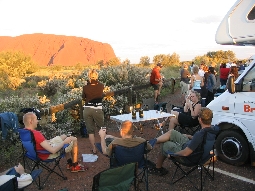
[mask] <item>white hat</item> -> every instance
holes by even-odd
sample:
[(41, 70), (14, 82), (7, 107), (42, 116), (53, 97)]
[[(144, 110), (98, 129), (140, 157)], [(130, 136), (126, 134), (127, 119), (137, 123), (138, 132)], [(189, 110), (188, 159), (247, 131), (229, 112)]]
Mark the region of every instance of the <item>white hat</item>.
[(234, 63), (232, 63), (231, 66), (238, 66)]
[(226, 68), (230, 68), (231, 66), (231, 64), (230, 63), (226, 63)]

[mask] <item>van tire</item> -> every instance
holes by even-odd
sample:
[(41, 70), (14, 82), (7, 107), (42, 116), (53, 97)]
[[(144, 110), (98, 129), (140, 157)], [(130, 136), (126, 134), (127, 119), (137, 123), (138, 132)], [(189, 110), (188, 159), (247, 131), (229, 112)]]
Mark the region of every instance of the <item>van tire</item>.
[(218, 135), (218, 136), (216, 140), (216, 151), (219, 158), (224, 162), (229, 164), (238, 166), (241, 165), (245, 164), (248, 158), (249, 154), (249, 148), (246, 140), (243, 135), (238, 132), (238, 131), (231, 130), (227, 130), (222, 132)]

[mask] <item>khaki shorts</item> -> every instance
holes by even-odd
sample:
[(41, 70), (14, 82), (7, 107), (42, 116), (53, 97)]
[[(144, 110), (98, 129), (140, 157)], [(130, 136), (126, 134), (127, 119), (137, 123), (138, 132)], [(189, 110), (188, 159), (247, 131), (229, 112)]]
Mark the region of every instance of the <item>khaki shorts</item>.
[(174, 152), (178, 152), (182, 150), (183, 149), (182, 146), (184, 144), (188, 141), (190, 140), (185, 136), (179, 132), (175, 130), (173, 130), (172, 129), (171, 134), (170, 140), (162, 144), (161, 150), (163, 154), (163, 155), (167, 156), (168, 155), (167, 152), (170, 151), (176, 153)]
[[(53, 147), (54, 147), (59, 144), (63, 142), (63, 141), (60, 136), (58, 136), (54, 137), (54, 138), (50, 140), (49, 144)], [(71, 151), (73, 147), (73, 141), (71, 141), (71, 142), (65, 149), (65, 151), (66, 153), (71, 152)], [(59, 151), (54, 154), (50, 154), (48, 158), (48, 159), (52, 159), (57, 157), (60, 156), (61, 153), (59, 152), (62, 150)]]
[(190, 84), (186, 84), (185, 82), (181, 81), (180, 84), (181, 90), (181, 94), (185, 94), (188, 95), (189, 91)]

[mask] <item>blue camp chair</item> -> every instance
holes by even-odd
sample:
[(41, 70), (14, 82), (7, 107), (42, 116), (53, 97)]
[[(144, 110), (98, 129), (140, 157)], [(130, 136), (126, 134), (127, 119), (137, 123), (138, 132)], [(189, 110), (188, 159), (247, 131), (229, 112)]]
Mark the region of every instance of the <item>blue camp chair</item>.
[(93, 177), (93, 182), (92, 191), (122, 191), (129, 190), (130, 186), (133, 181), (134, 189), (138, 191), (138, 185), (136, 181), (137, 167), (137, 163), (129, 163), (131, 164), (126, 164), (122, 166), (108, 169), (103, 171), (99, 173)]
[[(16, 175), (16, 176), (8, 181), (2, 185), (0, 187), (0, 191), (24, 191), (25, 188), (29, 186), (35, 181), (37, 177), (39, 177), (42, 172), (42, 169), (36, 169), (31, 172), (31, 174), (33, 181), (28, 185), (22, 188), (18, 188), (18, 183), (17, 178), (18, 174), (14, 173), (13, 174), (13, 169), (9, 170), (6, 174), (7, 175)], [(16, 173), (15, 169), (14, 170)]]
[[(59, 164), (61, 159), (65, 156), (65, 149), (63, 149), (69, 145), (67, 144), (62, 148), (60, 152), (61, 152), (60, 156), (53, 159), (42, 160), (37, 156), (37, 152), (45, 153), (49, 153), (50, 154), (47, 150), (41, 151), (36, 151), (35, 147), (36, 143), (35, 140), (34, 135), (31, 131), (24, 129), (18, 129), (21, 142), (22, 142), (24, 169), (26, 164), (27, 164), (31, 171), (32, 172), (35, 168), (39, 169), (39, 167), (41, 167), (47, 170), (49, 174), (45, 175), (45, 179), (41, 182), (40, 175), (39, 178), (39, 182), (38, 186), (41, 190), (51, 174), (54, 173), (59, 176), (65, 180), (67, 180), (67, 178), (63, 173), (61, 169)], [(33, 162), (33, 163), (32, 167), (30, 167), (27, 159), (28, 159)], [(53, 167), (49, 167), (51, 166), (47, 165), (52, 163), (54, 163)], [(56, 171), (55, 170), (57, 166), (60, 172), (60, 173)]]
[[(145, 181), (146, 186), (146, 190), (148, 190), (148, 167), (147, 152), (148, 154), (147, 145), (147, 141), (144, 142), (134, 147), (126, 147), (114, 144), (112, 146), (112, 154), (110, 157), (110, 168), (113, 168), (125, 165), (125, 164), (134, 163), (138, 163), (138, 168), (141, 169), (141, 172), (137, 174), (137, 178), (141, 176), (141, 178), (139, 178), (140, 181), (144, 179)], [(101, 143), (96, 143), (95, 145), (98, 150), (102, 153)], [(156, 142), (156, 139), (153, 139), (149, 141), (150, 145), (153, 147)]]
[(148, 154), (147, 147), (147, 141), (144, 142), (134, 147), (127, 147), (119, 145), (113, 144), (112, 147), (112, 154), (110, 158), (110, 166), (111, 168), (124, 165), (130, 163), (137, 162), (138, 164), (138, 169), (141, 169), (141, 171), (142, 172), (138, 173), (137, 178), (141, 176), (141, 178), (139, 178), (140, 181), (144, 179), (145, 181), (146, 186), (146, 190), (148, 190), (148, 176), (147, 157), (147, 152)]
[[(205, 128), (205, 133), (203, 137), (203, 140), (200, 146), (200, 151), (192, 153), (191, 155), (187, 156), (179, 156), (175, 154), (170, 151), (167, 153), (170, 155), (170, 159), (176, 167), (176, 169), (173, 175), (171, 180), (171, 184), (174, 184), (184, 178), (187, 178), (192, 185), (196, 190), (202, 190), (204, 185), (205, 180), (208, 176), (211, 180), (214, 180), (214, 161), (215, 157), (214, 150), (214, 145), (217, 134), (219, 130), (219, 126), (214, 126), (214, 127), (207, 130)], [(188, 176), (193, 172), (197, 170), (201, 171), (200, 172), (200, 176), (196, 176), (196, 177), (200, 177), (200, 186), (197, 186), (197, 179), (195, 180), (191, 180), (193, 179)], [(177, 171), (181, 172), (181, 176), (177, 177)], [(210, 172), (210, 168), (212, 165), (212, 172)]]

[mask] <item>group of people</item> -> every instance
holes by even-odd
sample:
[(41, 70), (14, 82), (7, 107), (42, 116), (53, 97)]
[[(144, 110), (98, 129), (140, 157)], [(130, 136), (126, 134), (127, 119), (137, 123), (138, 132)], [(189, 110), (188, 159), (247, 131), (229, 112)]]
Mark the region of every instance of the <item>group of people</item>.
[[(169, 131), (156, 139), (156, 143), (158, 144), (162, 143), (162, 148), (157, 160), (156, 168), (150, 170), (151, 173), (162, 175), (167, 173), (166, 169), (162, 168), (163, 161), (168, 157), (166, 154), (168, 150), (185, 156), (195, 151), (199, 143), (201, 143), (200, 136), (200, 131), (193, 136), (183, 135), (173, 129), (176, 125), (188, 122), (193, 125), (201, 124), (202, 130), (205, 128), (210, 128), (210, 124), (212, 119), (212, 113), (210, 109), (206, 108), (201, 108), (200, 99), (200, 95), (194, 88), (186, 98), (186, 102), (183, 110), (191, 115), (185, 115), (184, 113), (172, 112), (176, 116), (170, 118)], [(64, 135), (57, 136), (52, 139), (47, 140), (41, 132), (36, 130), (38, 122), (37, 115), (33, 112), (27, 112), (23, 117), (24, 128), (30, 131), (34, 134), (36, 145), (36, 150), (46, 150), (50, 153), (38, 153), (38, 157), (43, 160), (55, 158), (61, 154), (61, 150), (66, 143), (69, 146), (65, 148), (65, 152), (71, 154), (70, 158), (67, 161), (67, 168), (72, 172), (81, 172), (89, 169), (78, 162), (78, 142), (76, 137)], [(104, 126), (104, 115), (102, 109), (102, 100), (104, 96), (103, 89), (104, 89), (104, 85), (98, 81), (98, 73), (93, 69), (89, 74), (89, 79), (87, 84), (83, 88), (82, 97), (84, 101), (84, 108), (83, 115), (89, 136), (89, 140), (91, 145), (91, 152), (96, 155), (97, 151), (95, 144), (95, 134), (98, 128)], [(133, 127), (131, 121), (126, 121), (122, 123), (120, 130), (120, 138), (109, 135), (106, 134), (106, 129), (99, 129), (99, 135), (101, 138), (101, 145), (103, 154), (111, 155), (113, 143), (129, 147), (135, 146), (145, 141), (146, 140), (140, 137), (133, 136)], [(155, 101), (157, 101), (162, 85), (162, 78), (158, 71), (163, 67), (159, 62), (156, 67), (154, 77), (150, 77), (156, 82), (153, 86), (155, 91)], [(23, 167), (20, 164), (14, 168), (20, 176), (18, 180), (20, 189), (25, 186), (22, 182), (22, 178), (26, 177), (26, 185), (32, 182), (31, 176), (26, 174)], [(195, 72), (195, 74), (192, 78), (196, 79), (191, 84), (192, 87), (197, 87), (195, 81), (199, 79)], [(110, 138), (113, 140), (108, 146), (105, 142), (106, 138)], [(7, 178), (1, 178), (0, 185), (9, 180)], [(148, 144), (148, 150), (152, 150), (152, 146)], [(193, 66), (193, 71), (197, 71), (196, 66)]]
[(231, 63), (222, 63), (220, 66), (220, 83), (222, 87), (226, 87), (223, 89), (227, 89), (227, 84), (228, 84), (227, 82), (230, 76), (233, 76), (235, 80), (239, 76), (238, 71), (243, 70), (244, 70), (244, 67), (240, 62), (238, 67), (236, 63), (229, 64)]
[[(163, 168), (163, 163), (165, 159), (171, 157), (166, 153), (171, 152), (177, 154), (181, 156), (187, 156), (194, 152), (199, 151), (203, 138), (205, 131), (212, 130), (211, 122), (212, 122), (213, 115), (212, 111), (208, 108), (203, 108), (198, 111), (198, 121), (201, 126), (201, 130), (197, 131), (193, 136), (185, 134), (181, 134), (181, 133), (173, 129), (171, 129), (164, 134), (156, 138), (156, 144), (161, 144), (160, 151), (157, 157), (157, 161), (155, 167), (149, 169), (149, 173), (162, 176), (168, 173), (167, 169)], [(113, 144), (115, 144), (127, 147), (133, 147), (138, 145), (146, 141), (144, 138), (133, 136), (133, 129), (132, 122), (127, 120), (121, 124), (120, 133), (120, 137), (115, 137), (111, 135), (106, 134), (107, 129), (100, 129), (99, 134), (101, 139), (101, 143), (102, 153), (111, 157)], [(107, 138), (111, 138), (112, 142), (107, 146), (106, 141)], [(153, 149), (152, 146), (148, 142), (147, 147), (147, 151)]]
[(190, 90), (193, 90), (199, 93), (200, 93), (202, 106), (204, 107), (208, 104), (214, 99), (214, 95), (216, 92), (216, 83), (215, 70), (213, 66), (208, 67), (202, 62), (199, 67), (193, 63), (191, 74), (188, 70), (188, 68), (187, 64), (184, 64), (183, 67), (180, 72), (181, 79), (180, 82), (181, 90), (181, 94), (184, 96), (188, 94)]

